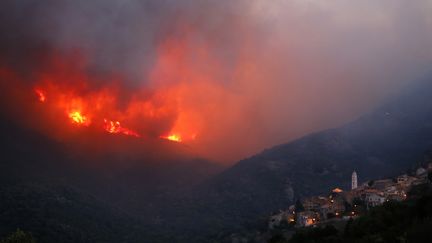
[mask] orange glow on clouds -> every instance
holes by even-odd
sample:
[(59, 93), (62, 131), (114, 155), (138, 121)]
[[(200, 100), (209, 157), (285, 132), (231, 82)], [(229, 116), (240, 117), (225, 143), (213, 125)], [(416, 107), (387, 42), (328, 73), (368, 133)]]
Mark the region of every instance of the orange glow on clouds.
[(29, 103), (26, 92), (21, 91), (21, 102), (28, 110), (27, 114), (37, 114), (36, 120), (29, 125), (41, 130), (60, 140), (77, 139), (99, 133), (106, 133), (116, 136), (128, 136), (132, 138), (140, 138), (146, 142), (148, 138), (161, 139), (188, 144), (191, 151), (202, 156), (213, 156), (212, 151), (223, 148), (215, 144), (222, 139), (224, 133), (230, 133), (233, 128), (226, 129), (229, 124), (240, 117), (239, 111), (242, 104), (219, 80), (223, 80), (221, 64), (215, 60), (204, 43), (191, 46), (186, 39), (168, 39), (159, 45), (152, 69), (143, 75), (141, 82), (130, 82), (127, 77), (114, 72), (102, 73), (88, 72), (91, 66), (84, 57), (75, 53), (48, 53), (42, 65), (31, 72), (32, 81), (20, 80), (23, 88), (17, 89), (31, 91), (36, 102)]
[[(41, 117), (52, 132), (56, 130), (55, 134), (62, 134), (61, 129), (68, 129), (63, 124), (72, 124), (81, 127), (87, 127), (94, 130), (106, 132), (115, 135), (125, 135), (135, 137), (147, 137), (160, 138), (178, 142), (188, 142), (196, 139), (201, 127), (201, 121), (194, 110), (189, 108), (189, 104), (185, 104), (184, 97), (190, 95), (181, 81), (171, 85), (166, 85), (158, 80), (151, 81), (150, 85), (138, 87), (133, 89), (121, 86), (126, 80), (116, 75), (106, 76), (101, 81), (86, 72), (86, 62), (74, 56), (53, 55), (45, 68), (35, 73), (36, 81), (33, 89), (37, 99), (41, 104), (38, 109), (43, 109), (41, 114), (48, 117)], [(156, 74), (162, 67), (158, 63), (155, 68)], [(180, 72), (171, 66), (170, 71), (176, 73)], [(99, 83), (103, 85), (93, 85)], [(156, 87), (151, 87), (152, 83)]]

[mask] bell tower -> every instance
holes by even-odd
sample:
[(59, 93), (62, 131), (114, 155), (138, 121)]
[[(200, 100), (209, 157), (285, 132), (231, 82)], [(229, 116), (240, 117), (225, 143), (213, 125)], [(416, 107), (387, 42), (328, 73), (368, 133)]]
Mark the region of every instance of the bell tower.
[(357, 188), (358, 186), (358, 179), (356, 171), (353, 171), (352, 176), (352, 185), (351, 189), (353, 190)]

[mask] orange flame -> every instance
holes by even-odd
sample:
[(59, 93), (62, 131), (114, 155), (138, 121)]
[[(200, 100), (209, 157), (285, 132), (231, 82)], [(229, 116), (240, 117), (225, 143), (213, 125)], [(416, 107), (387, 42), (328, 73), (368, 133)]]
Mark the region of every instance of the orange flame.
[(90, 125), (90, 121), (86, 116), (82, 115), (80, 111), (73, 111), (69, 113), (69, 117), (75, 125), (76, 124), (85, 126), (89, 126)]
[(180, 135), (178, 134), (170, 134), (172, 135), (162, 136), (161, 137), (161, 138), (176, 142), (182, 142), (182, 139)]
[(104, 128), (108, 133), (117, 134), (122, 134), (131, 136), (140, 137), (140, 135), (136, 132), (126, 128), (122, 127), (119, 121), (113, 121), (105, 119), (104, 120)]
[[(168, 106), (170, 103), (159, 105), (161, 104), (154, 105), (152, 100), (133, 100), (124, 111), (115, 109), (117, 97), (114, 90), (106, 89), (87, 94), (86, 96), (81, 96), (75, 95), (76, 91), (74, 87), (62, 87), (48, 82), (47, 87), (52, 95), (50, 102), (46, 102), (46, 91), (39, 88), (33, 89), (38, 96), (39, 101), (46, 103), (48, 109), (56, 113), (66, 109), (67, 116), (73, 124), (88, 127), (94, 124), (96, 128), (100, 123), (103, 130), (111, 134), (120, 134), (137, 137), (142, 137), (139, 133), (122, 125), (120, 121), (103, 118), (102, 114), (112, 113), (116, 116), (125, 119), (134, 120), (137, 125), (136, 119), (139, 118), (157, 121), (171, 115), (174, 109)], [(171, 139), (180, 142), (181, 138), (175, 136)], [(156, 100), (160, 103), (162, 101)]]
[[(160, 138), (178, 142), (188, 142), (196, 139), (197, 135), (203, 128), (203, 120), (195, 107), (195, 100), (201, 100), (202, 82), (209, 83), (208, 79), (193, 68), (175, 65), (181, 62), (187, 53), (183, 48), (184, 42), (169, 41), (161, 46), (154, 70), (149, 73), (149, 85), (138, 87), (132, 90), (122, 85), (125, 81), (120, 74), (114, 72), (101, 76), (94, 76), (86, 71), (86, 58), (81, 56), (54, 53), (48, 56), (43, 69), (35, 71), (36, 86), (32, 87), (36, 99), (44, 105), (43, 113), (47, 117), (40, 117), (45, 120), (40, 125), (45, 129), (56, 136), (67, 135), (64, 123), (87, 127), (112, 134), (127, 135), (137, 137), (145, 137)], [(206, 108), (207, 103), (201, 107)], [(196, 87), (190, 90), (190, 86)], [(52, 118), (48, 121), (44, 118)], [(57, 132), (57, 128), (62, 130)]]
[[(103, 118), (102, 114), (113, 113), (115, 116), (134, 121), (137, 125), (137, 118), (145, 119), (141, 122), (154, 122), (152, 124), (158, 124), (156, 122), (179, 112), (176, 107), (177, 104), (170, 99), (176, 99), (172, 97), (169, 90), (165, 93), (154, 95), (153, 99), (143, 101), (134, 99), (123, 111), (115, 109), (117, 97), (114, 90), (110, 89), (105, 89), (101, 90), (81, 96), (74, 94), (79, 91), (79, 88), (59, 86), (49, 82), (46, 86), (52, 98), (48, 102), (46, 98), (48, 93), (46, 90), (39, 88), (34, 89), (39, 101), (45, 103), (49, 109), (56, 113), (62, 110), (66, 110), (67, 116), (74, 125), (89, 127), (92, 125), (95, 127), (102, 126), (103, 130), (111, 134), (121, 134), (136, 137), (141, 137), (141, 134), (134, 130), (123, 126), (120, 121)], [(185, 128), (183, 124), (187, 124), (190, 122), (178, 118), (174, 128), (176, 132), (171, 131), (168, 135), (158, 137), (164, 139), (176, 142), (183, 142), (183, 140), (195, 140), (196, 136), (195, 132)]]

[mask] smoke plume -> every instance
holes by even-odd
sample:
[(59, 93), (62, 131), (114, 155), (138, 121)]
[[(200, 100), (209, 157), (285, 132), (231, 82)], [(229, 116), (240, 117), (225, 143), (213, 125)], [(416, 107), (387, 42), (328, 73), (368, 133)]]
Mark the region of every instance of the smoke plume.
[[(388, 97), (411, 85), (413, 81), (431, 70), (432, 62), (432, 2), (428, 0), (409, 1), (397, 0), (336, 1), (302, 0), (199, 1), (187, 0), (74, 0), (7, 0), (0, 2), (0, 69), (1, 87), (8, 92), (2, 100), (5, 112), (19, 113), (18, 118), (26, 121), (30, 115), (37, 120), (27, 125), (41, 127), (57, 138), (76, 131), (68, 127), (72, 122), (82, 121), (90, 127), (104, 129), (109, 132), (134, 134), (147, 138), (175, 138), (187, 144), (196, 153), (215, 160), (228, 163), (273, 145), (291, 140), (311, 132), (345, 123), (378, 105)], [(45, 104), (40, 100), (46, 94)]]

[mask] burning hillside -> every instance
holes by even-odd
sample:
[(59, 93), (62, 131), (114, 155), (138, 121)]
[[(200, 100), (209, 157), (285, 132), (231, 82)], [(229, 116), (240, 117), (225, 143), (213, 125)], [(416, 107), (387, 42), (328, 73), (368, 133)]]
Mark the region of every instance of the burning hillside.
[[(188, 94), (188, 89), (184, 89), (182, 80), (169, 85), (161, 85), (156, 81), (152, 82), (153, 86), (147, 85), (132, 87), (125, 86), (124, 76), (112, 74), (95, 75), (88, 71), (88, 66), (85, 59), (76, 54), (51, 54), (47, 56), (40, 68), (34, 70), (29, 78), (14, 71), (4, 68), (2, 74), (3, 85), (6, 89), (15, 90), (14, 95), (10, 96), (8, 102), (23, 105), (28, 114), (38, 114), (37, 116), (31, 115), (33, 120), (42, 119), (34, 124), (43, 124), (51, 130), (63, 129), (67, 126), (73, 126), (96, 131), (102, 131), (115, 135), (123, 135), (137, 138), (144, 137), (164, 139), (176, 142), (187, 142), (197, 139), (201, 122), (191, 109), (183, 104), (184, 96)], [(186, 77), (181, 72), (192, 71), (184, 68), (176, 69), (172, 64), (179, 61), (181, 53), (170, 54), (168, 56), (163, 53), (155, 67), (153, 75), (163, 80), (167, 68), (171, 68), (168, 73), (174, 77)], [(33, 93), (33, 100), (23, 96), (28, 95), (31, 89)], [(189, 72), (188, 77), (194, 76)], [(55, 134), (62, 134), (58, 130)], [(163, 73), (159, 70), (163, 68)], [(19, 88), (14, 87), (13, 83)]]
[[(122, 70), (100, 68), (94, 62), (91, 50), (81, 49), (70, 49), (66, 50), (50, 48), (35, 51), (28, 57), (30, 66), (23, 70), (10, 65), (0, 59), (0, 83), (3, 90), (7, 90), (7, 94), (3, 97), (3, 109), (18, 121), (34, 129), (40, 130), (46, 134), (67, 143), (70, 140), (89, 140), (94, 137), (97, 144), (101, 139), (99, 135), (104, 134), (125, 137), (137, 140), (147, 140), (143, 146), (152, 147), (150, 140), (163, 140), (190, 145), (194, 153), (205, 155), (210, 147), (204, 144), (216, 142), (215, 135), (220, 135), (220, 128), (216, 121), (222, 121), (231, 109), (242, 103), (227, 108), (226, 103), (235, 97), (220, 80), (226, 71), (210, 49), (207, 42), (196, 43), (190, 39), (188, 33), (192, 30), (180, 28), (186, 33), (180, 37), (168, 37), (158, 43), (151, 68), (142, 72), (141, 76), (134, 78)], [(122, 147), (128, 147), (128, 145), (118, 145)]]

